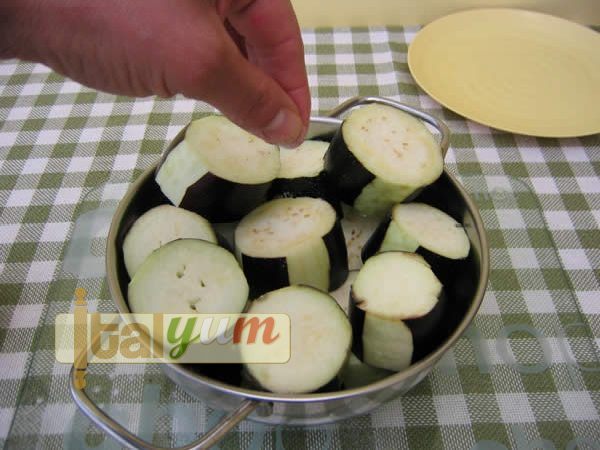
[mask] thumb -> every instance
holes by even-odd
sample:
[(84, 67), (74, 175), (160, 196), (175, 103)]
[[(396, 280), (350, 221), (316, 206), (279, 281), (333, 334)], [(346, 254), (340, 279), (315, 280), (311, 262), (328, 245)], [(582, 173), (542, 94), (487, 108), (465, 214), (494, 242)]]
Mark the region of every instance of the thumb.
[(298, 146), (303, 139), (306, 131), (295, 102), (291, 99), (278, 83), (243, 57), (234, 45), (221, 52), (221, 60), (204, 77), (199, 97), (211, 104), (238, 125), (270, 143), (291, 146)]

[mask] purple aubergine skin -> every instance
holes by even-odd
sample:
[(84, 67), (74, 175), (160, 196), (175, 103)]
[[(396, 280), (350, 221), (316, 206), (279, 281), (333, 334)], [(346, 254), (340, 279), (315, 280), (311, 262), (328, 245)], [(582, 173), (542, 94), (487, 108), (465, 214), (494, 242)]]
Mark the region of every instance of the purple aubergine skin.
[(423, 247), (419, 247), (416, 251), (417, 254), (421, 255), (426, 262), (430, 265), (431, 269), (445, 287), (454, 283), (457, 275), (463, 268), (464, 259), (454, 259), (448, 258), (433, 252)]
[[(119, 244), (116, 247), (120, 261), (124, 261), (123, 250), (123, 243), (126, 236), (129, 231), (138, 218), (151, 209), (162, 204), (170, 204), (169, 200), (165, 197), (157, 183), (153, 179), (142, 185), (136, 195), (133, 201), (129, 203), (123, 216), (125, 219), (119, 230), (117, 239)], [(118, 271), (118, 278), (121, 286), (127, 286), (130, 280), (129, 274), (128, 274), (124, 264), (119, 266)]]
[(391, 222), (391, 215), (389, 212), (380, 223), (365, 243), (361, 252), (361, 259), (363, 263), (369, 258), (373, 256), (378, 253), (385, 237), (388, 228)]
[(211, 222), (232, 222), (240, 219), (266, 200), (267, 195), (271, 182), (251, 185), (238, 183), (223, 179), (209, 172), (193, 184), (189, 186), (179, 206), (194, 212), (198, 213)]
[[(433, 252), (421, 246), (416, 249), (414, 253), (418, 254), (424, 258), (443, 285), (447, 285), (449, 281), (453, 280), (457, 272), (461, 270), (461, 265), (460, 260), (448, 258)], [(365, 244), (361, 253), (361, 258), (363, 262), (379, 252), (389, 226), (392, 220), (389, 213), (377, 227)], [(406, 251), (401, 249), (394, 250), (395, 251)]]
[(335, 210), (339, 218), (343, 218), (343, 213), (341, 203), (338, 198), (326, 172), (322, 172), (313, 177), (301, 177), (289, 179), (279, 178), (274, 180), (267, 194), (267, 199), (309, 197), (322, 199), (328, 202)]
[(225, 238), (223, 234), (213, 229), (214, 232), (217, 240), (217, 244), (227, 250), (231, 253), (234, 254), (234, 248), (232, 244)]
[[(400, 320), (410, 329), (413, 339), (413, 348), (411, 364), (421, 360), (443, 343), (451, 331), (452, 327), (439, 327), (445, 318), (445, 312), (447, 308), (447, 297), (443, 291), (434, 307), (428, 314), (418, 318), (405, 320)], [(352, 327), (353, 337), (352, 352), (363, 362), (364, 356), (362, 337), (365, 318), (368, 313), (356, 306), (360, 301), (351, 289), (350, 295), (349, 308), (349, 319)]]
[[(477, 266), (472, 263), (474, 259), (472, 253), (463, 259), (451, 259), (435, 253), (421, 246), (415, 252), (424, 258), (444, 287), (446, 292), (451, 293), (453, 299), (456, 294), (462, 299), (466, 297), (474, 288), (474, 282), (472, 277), (463, 276), (466, 274), (471, 274), (477, 271)], [(391, 223), (391, 214), (388, 214), (382, 221), (367, 241), (361, 253), (361, 258), (363, 262), (372, 256), (378, 253), (390, 223)], [(449, 206), (429, 203), (431, 192), (433, 188), (428, 187), (419, 196), (416, 201), (428, 204), (442, 210), (452, 208)], [(454, 219), (460, 223), (460, 217), (454, 214)], [(435, 197), (441, 194), (436, 193)]]
[(353, 205), (355, 200), (362, 191), (364, 187), (374, 179), (375, 175), (370, 172), (363, 166), (349, 149), (343, 138), (343, 129), (345, 125), (342, 125), (336, 132), (326, 153), (324, 159), (324, 168), (335, 187), (338, 197), (347, 204)]
[(364, 356), (362, 339), (362, 335), (364, 327), (364, 323), (366, 315), (365, 311), (357, 307), (355, 303), (359, 302), (353, 292), (353, 288), (351, 288), (349, 296), (348, 311), (348, 316), (352, 330), (352, 346), (351, 350), (358, 359), (362, 361)]
[(125, 211), (127, 219), (119, 231), (119, 235), (118, 238), (121, 243), (124, 240), (132, 225), (136, 222), (138, 218), (151, 209), (162, 204), (171, 204), (170, 202), (162, 192), (159, 185), (153, 179), (142, 186), (136, 195), (135, 202), (131, 202)]
[[(171, 204), (167, 197), (163, 194), (158, 184), (153, 179), (142, 186), (136, 197), (136, 202), (131, 202), (126, 211), (127, 220), (122, 227), (119, 233), (119, 241), (123, 242), (127, 234), (135, 222), (146, 212), (155, 207), (165, 204)], [(213, 229), (217, 240), (217, 244), (229, 251), (233, 253), (233, 247), (222, 234)], [(127, 284), (129, 281), (129, 275), (124, 273), (123, 276), (126, 276)], [(122, 256), (122, 244), (118, 250)]]
[[(270, 291), (290, 285), (287, 262), (286, 257), (269, 258), (253, 257), (242, 253), (242, 267), (249, 284), (251, 298), (256, 298)], [(332, 291), (338, 288), (346, 281), (349, 271), (346, 245), (340, 219), (337, 218), (331, 230), (322, 238), (329, 255), (329, 281), (328, 292)]]
[(423, 317), (404, 321), (410, 330), (413, 336), (414, 347), (412, 359), (412, 363), (421, 360), (443, 343), (448, 336), (440, 326), (444, 319), (445, 312), (447, 308), (447, 296), (442, 292), (434, 308), (427, 314)]
[(333, 227), (323, 238), (329, 257), (330, 264), (329, 277), (329, 286), (328, 291), (332, 291), (340, 287), (346, 280), (349, 274), (348, 263), (347, 249), (344, 235), (340, 219), (338, 217)]
[[(480, 274), (480, 268), (475, 257), (474, 249), (472, 247), (470, 253), (465, 259), (443, 262), (447, 266), (452, 263), (452, 269), (445, 269), (441, 266), (441, 262), (423, 253), (421, 248), (417, 253), (421, 253), (432, 267), (432, 269), (444, 286), (444, 290), (452, 306), (446, 309), (445, 318), (441, 325), (452, 329), (466, 313), (469, 300), (475, 291)], [(442, 177), (434, 183), (426, 187), (417, 197), (414, 201), (428, 204), (443, 211), (460, 223), (464, 222), (463, 217), (464, 211), (456, 200), (456, 189), (447, 177)], [(469, 225), (465, 225), (465, 229), (469, 236)]]
[(267, 258), (251, 257), (242, 253), (242, 267), (247, 280), (249, 284), (249, 293), (250, 299), (255, 299), (266, 293), (289, 285), (287, 261), (285, 257), (271, 258)]
[[(464, 259), (456, 260), (438, 255), (420, 246), (415, 252), (423, 257), (443, 284), (449, 295), (454, 298), (453, 292), (457, 289), (456, 285), (461, 273), (473, 270), (477, 271), (477, 267), (466, 267), (467, 261), (473, 260), (473, 254)], [(427, 204), (443, 211), (459, 223), (463, 223), (462, 211), (455, 200), (455, 190), (446, 177), (442, 177), (432, 184), (424, 188), (412, 201)], [(361, 255), (363, 262), (378, 252), (388, 227), (391, 220), (391, 213), (387, 214), (365, 245)], [(467, 280), (472, 286), (473, 282)]]
[(459, 223), (463, 223), (462, 211), (460, 202), (456, 202), (456, 189), (447, 177), (441, 177), (433, 183), (427, 186), (420, 191), (414, 198), (410, 200), (412, 202), (425, 203), (446, 213)]

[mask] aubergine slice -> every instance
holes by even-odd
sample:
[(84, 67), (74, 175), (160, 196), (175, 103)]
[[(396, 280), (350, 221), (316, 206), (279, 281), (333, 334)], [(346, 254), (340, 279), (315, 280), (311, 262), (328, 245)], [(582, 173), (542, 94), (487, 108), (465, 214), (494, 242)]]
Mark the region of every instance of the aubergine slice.
[(271, 182), (278, 176), (280, 165), (278, 148), (245, 131), (222, 116), (208, 116), (192, 122), (187, 129), (184, 140), (171, 150), (158, 167), (155, 179), (165, 196), (175, 205), (199, 213), (212, 222), (225, 222), (237, 220), (264, 201)]
[(233, 254), (218, 245), (198, 239), (181, 239), (165, 244), (150, 254), (136, 272), (128, 287), (128, 302), (133, 313), (201, 313), (241, 313), (247, 304), (249, 288), (245, 276)]
[(137, 270), (150, 254), (155, 250), (171, 241), (184, 238), (202, 239), (217, 244), (218, 238), (210, 223), (200, 215), (181, 208), (165, 204), (152, 208), (139, 217), (130, 228), (123, 242), (123, 252), (125, 267), (131, 279)]
[(312, 140), (305, 140), (302, 144), (295, 148), (280, 148), (280, 169), (278, 178), (291, 180), (308, 177), (315, 177), (324, 171), (324, 157), (330, 144), (326, 141)]
[(386, 105), (372, 104), (354, 110), (343, 123), (335, 135), (325, 156), (325, 169), (336, 188), (341, 200), (357, 209), (362, 215), (383, 216), (393, 204), (408, 200), (417, 190), (434, 182), (443, 172), (443, 158), (441, 149), (435, 138), (422, 122), (407, 113)]
[(404, 252), (385, 252), (368, 259), (357, 275), (350, 294), (349, 316), (353, 327), (353, 351), (359, 359), (370, 366), (393, 371), (401, 371), (433, 350), (436, 344), (437, 328), (441, 321), (445, 303), (442, 295), (442, 285), (424, 259), (418, 255)]
[(377, 252), (392, 251), (401, 251), (414, 252), (421, 247), (434, 254), (453, 260), (467, 258), (470, 248), (470, 242), (462, 225), (446, 213), (432, 206), (422, 203), (407, 203), (395, 205), (386, 219), (382, 221), (363, 249), (363, 261)]
[(385, 378), (394, 372), (370, 366), (361, 361), (352, 353), (350, 353), (349, 357), (340, 375), (341, 382), (344, 389), (351, 389), (356, 388), (370, 384)]
[(250, 293), (253, 298), (275, 289), (294, 284), (301, 284), (311, 286), (327, 292), (335, 289), (345, 282), (348, 273), (347, 254), (344, 237), (339, 218), (331, 204), (321, 199), (306, 197), (275, 199), (263, 204), (242, 219), (237, 226), (234, 235), (236, 254), (250, 284)]
[[(256, 384), (265, 389), (277, 393), (307, 393), (316, 391), (335, 382), (348, 357), (352, 341), (352, 330), (347, 317), (334, 299), (326, 293), (312, 287), (295, 285), (272, 291), (253, 301), (247, 313), (256, 314), (285, 314), (289, 316), (291, 325), (291, 356), (287, 363), (279, 364), (263, 364), (257, 363), (245, 364), (246, 372)], [(244, 350), (242, 349), (242, 362), (244, 358)]]
[(308, 140), (295, 148), (280, 148), (280, 171), (277, 179), (272, 184), (267, 195), (268, 199), (281, 198), (309, 197), (325, 199), (335, 208), (337, 213), (342, 217), (342, 211), (341, 204), (324, 170), (324, 157), (329, 145), (328, 141)]
[(468, 256), (470, 249), (470, 242), (463, 226), (453, 218), (444, 212), (425, 203), (408, 203), (395, 205), (390, 214), (384, 219), (363, 248), (362, 257), (364, 261), (377, 252), (394, 251), (400, 251), (415, 252), (423, 256), (444, 285), (448, 286), (454, 283), (456, 278), (463, 269), (462, 264), (457, 264), (457, 260), (462, 260)]

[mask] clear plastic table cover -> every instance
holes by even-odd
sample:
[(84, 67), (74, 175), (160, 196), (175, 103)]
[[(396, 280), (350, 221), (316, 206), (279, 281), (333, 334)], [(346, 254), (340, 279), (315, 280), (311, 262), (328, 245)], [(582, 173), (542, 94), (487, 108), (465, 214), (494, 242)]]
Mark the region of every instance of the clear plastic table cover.
[[(450, 353), (446, 355), (423, 382), (403, 397), (383, 406), (367, 416), (315, 427), (267, 426), (249, 421), (243, 422), (219, 444), (219, 448), (360, 448), (361, 442), (373, 445), (373, 438), (357, 436), (357, 431), (389, 433), (389, 429), (401, 428), (422, 433), (419, 441), (429, 446), (493, 448), (504, 448), (501, 437), (509, 430), (515, 445), (552, 446), (552, 440), (540, 441), (533, 428), (557, 413), (562, 392), (584, 391), (587, 378), (599, 376), (600, 366), (589, 327), (578, 306), (541, 212), (538, 200), (524, 181), (511, 177), (461, 174), (459, 178), (478, 205), (487, 231), (490, 244), (491, 276), (484, 302), (474, 322)], [(163, 376), (158, 365), (102, 365), (90, 366), (87, 378), (89, 394), (114, 418), (144, 439), (161, 446), (183, 445), (215, 424), (224, 414), (191, 397)], [(128, 183), (112, 183), (90, 190), (79, 206), (79, 212), (62, 265), (62, 276), (68, 280), (57, 294), (63, 301), (50, 303), (42, 320), (46, 330), (51, 330), (57, 314), (72, 311), (74, 289), (81, 286), (87, 290), (89, 311), (115, 312), (105, 281), (104, 248), (110, 222), (118, 202), (128, 187)], [(51, 415), (55, 433), (46, 438), (57, 440), (47, 443), (74, 449), (87, 448), (111, 449), (119, 446), (99, 431), (82, 414), (74, 413), (68, 389), (68, 365), (55, 362), (51, 331), (38, 338), (49, 340), (35, 352), (21, 396), (31, 397), (28, 402), (20, 398), (11, 433), (14, 437), (25, 436), (39, 429), (45, 416)], [(573, 424), (574, 444), (594, 446), (600, 423), (591, 420)], [(478, 429), (475, 441), (461, 437), (465, 428)], [(49, 372), (56, 376), (52, 383), (39, 383), (38, 377)], [(393, 441), (384, 436), (376, 439), (380, 448)], [(440, 408), (449, 408), (444, 420), (439, 416)]]

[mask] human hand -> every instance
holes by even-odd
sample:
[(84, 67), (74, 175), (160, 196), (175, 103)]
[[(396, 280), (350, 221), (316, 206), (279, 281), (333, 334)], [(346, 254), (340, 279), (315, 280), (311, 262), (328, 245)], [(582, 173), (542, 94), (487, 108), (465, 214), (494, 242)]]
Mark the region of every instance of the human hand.
[(299, 28), (289, 0), (63, 0), (7, 0), (9, 4), (0, 9), (6, 17), (0, 21), (0, 37), (5, 39), (0, 56), (15, 57), (44, 63), (60, 73), (93, 88), (121, 95), (140, 96), (156, 95), (167, 97), (180, 93), (188, 97), (208, 102), (240, 126), (272, 143), (294, 145), (303, 139), (308, 123), (310, 111), (310, 96), (306, 74), (303, 49)]

